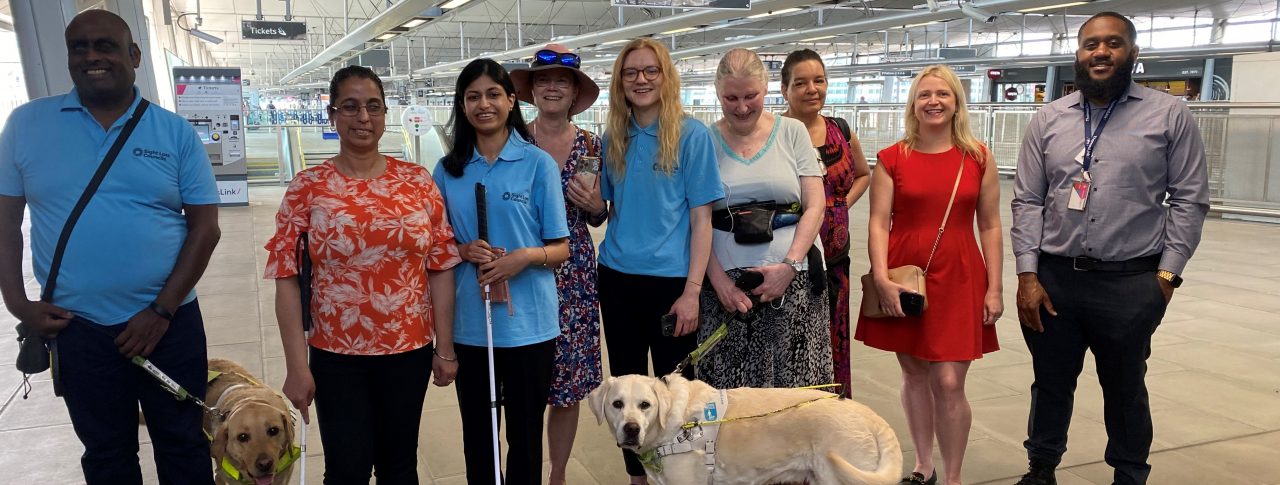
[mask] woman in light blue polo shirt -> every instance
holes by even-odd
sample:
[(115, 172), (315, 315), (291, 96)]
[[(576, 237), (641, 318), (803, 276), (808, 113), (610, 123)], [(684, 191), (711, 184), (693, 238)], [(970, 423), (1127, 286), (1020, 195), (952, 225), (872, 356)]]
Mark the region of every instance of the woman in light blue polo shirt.
[[(558, 166), (550, 156), (527, 141), (529, 137), (516, 102), (516, 93), (508, 73), (492, 59), (478, 59), (467, 65), (458, 77), (451, 120), (453, 146), (432, 174), (445, 198), (447, 212), (464, 262), (456, 267), (455, 347), (459, 364), (456, 385), (463, 428), (464, 450), (468, 484), (494, 484), (493, 447), (490, 424), (486, 320), (481, 284), (510, 287), (505, 303), (493, 305), (494, 374), (505, 412), (508, 448), (505, 484), (541, 484), (543, 418), (552, 376), (556, 337), (560, 332), (556, 281), (552, 268), (568, 258), (566, 214)], [(479, 239), (476, 184), (485, 185), (489, 240)]]
[[(611, 375), (648, 374), (648, 353), (652, 353), (655, 374), (667, 374), (696, 347), (700, 294), (711, 248), (711, 203), (724, 197), (712, 137), (704, 124), (684, 114), (680, 101), (680, 82), (666, 46), (657, 41), (642, 37), (625, 44), (613, 68), (607, 131), (603, 142), (606, 156), (601, 183), (601, 196), (611, 202), (608, 230), (600, 249), (598, 285)], [(623, 451), (631, 484), (646, 483), (644, 469), (633, 452)], [(664, 335), (661, 319), (670, 313), (676, 322), (669, 335)]]

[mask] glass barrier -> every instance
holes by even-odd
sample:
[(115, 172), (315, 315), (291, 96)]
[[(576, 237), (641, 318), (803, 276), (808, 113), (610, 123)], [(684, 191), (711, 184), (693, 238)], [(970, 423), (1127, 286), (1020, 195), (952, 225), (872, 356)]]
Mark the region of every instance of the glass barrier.
[[(1189, 103), (1189, 105), (1201, 131), (1209, 164), (1211, 195), (1215, 210), (1280, 218), (1280, 103)], [(323, 136), (328, 123), (322, 110), (251, 111), (247, 134), (250, 180), (262, 183), (286, 183), (301, 166), (314, 166), (337, 153), (338, 141)], [(1017, 158), (1026, 126), (1041, 105), (1029, 103), (978, 103), (969, 105), (971, 129), (991, 150), (1002, 174), (1012, 175), (1016, 169)], [(855, 130), (867, 159), (874, 164), (877, 152), (899, 140), (905, 128), (902, 104), (857, 104), (827, 105), (823, 114), (845, 118)], [(381, 152), (407, 160), (422, 159), (430, 169), (446, 150), (445, 126), (452, 111), (449, 106), (430, 106), (438, 133), (424, 138), (418, 158), (413, 156), (413, 141), (400, 130), (401, 106), (389, 107), (386, 133), (379, 144)], [(603, 133), (607, 122), (607, 108), (594, 106), (573, 118), (576, 124), (597, 133)], [(709, 125), (721, 117), (719, 106), (690, 106), (685, 109), (694, 117)], [(536, 116), (536, 109), (522, 103), (522, 114), (527, 122)], [(254, 120), (281, 120), (285, 123), (254, 124)], [(785, 106), (766, 106), (770, 111), (781, 112)]]

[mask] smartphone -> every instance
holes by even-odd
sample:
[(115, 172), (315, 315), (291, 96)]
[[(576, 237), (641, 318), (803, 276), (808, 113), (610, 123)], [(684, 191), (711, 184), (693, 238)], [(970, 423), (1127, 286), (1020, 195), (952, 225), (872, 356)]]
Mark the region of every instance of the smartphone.
[(660, 319), (662, 335), (668, 337), (674, 337), (677, 319), (676, 314), (665, 314)]
[(764, 277), (762, 273), (754, 271), (743, 271), (735, 282), (735, 285), (741, 290), (745, 292), (749, 292), (760, 286), (764, 282)]
[(923, 314), (925, 301), (924, 296), (917, 293), (904, 292), (900, 294), (900, 302), (904, 313), (909, 316), (918, 316)]
[(575, 168), (575, 176), (584, 186), (589, 188), (595, 185), (600, 169), (600, 165), (601, 161), (599, 157), (583, 156), (579, 158)]

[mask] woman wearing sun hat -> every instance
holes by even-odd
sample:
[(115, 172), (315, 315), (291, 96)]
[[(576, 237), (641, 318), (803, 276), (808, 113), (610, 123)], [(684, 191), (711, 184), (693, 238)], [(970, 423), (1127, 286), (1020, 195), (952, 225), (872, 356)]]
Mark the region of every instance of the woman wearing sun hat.
[(572, 124), (571, 117), (589, 108), (597, 98), (600, 87), (580, 70), (579, 57), (560, 44), (549, 44), (535, 55), (530, 67), (512, 70), (511, 75), (519, 100), (538, 107), (538, 116), (527, 125), (534, 144), (551, 155), (560, 167), (560, 178), (566, 201), (570, 253), (569, 259), (555, 270), (559, 299), (561, 333), (556, 342), (555, 370), (548, 401), (547, 436), (551, 467), (550, 485), (559, 485), (565, 483), (565, 471), (576, 433), (579, 415), (579, 402), (602, 381), (599, 313), (595, 249), (587, 225), (599, 226), (607, 216), (607, 207), (601, 198), (598, 180), (601, 146), (600, 136)]

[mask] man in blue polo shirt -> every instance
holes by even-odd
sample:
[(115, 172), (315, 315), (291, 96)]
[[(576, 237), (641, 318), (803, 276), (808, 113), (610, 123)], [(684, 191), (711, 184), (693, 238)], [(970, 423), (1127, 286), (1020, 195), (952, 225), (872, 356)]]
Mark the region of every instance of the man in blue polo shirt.
[(203, 397), (207, 363), (203, 324), (193, 289), (220, 237), (217, 221), (218, 195), (207, 156), (194, 130), (180, 117), (152, 104), (146, 111), (83, 212), (66, 247), (52, 301), (29, 301), (25, 293), (21, 274), (23, 209), (30, 209), (33, 267), (41, 286), (46, 285), (56, 242), (76, 202), (142, 99), (133, 82), (142, 55), (123, 19), (104, 10), (89, 10), (75, 17), (65, 30), (70, 72), (75, 88), (68, 94), (35, 100), (14, 110), (0, 137), (0, 288), (6, 308), (27, 327), (57, 340), (61, 383), (73, 427), (85, 447), (81, 462), (87, 484), (142, 484), (137, 454), (137, 411), (140, 404), (153, 444), (161, 484), (212, 484), (208, 444), (201, 431), (201, 408), (189, 402), (177, 401), (128, 358), (143, 355), (195, 395)]

